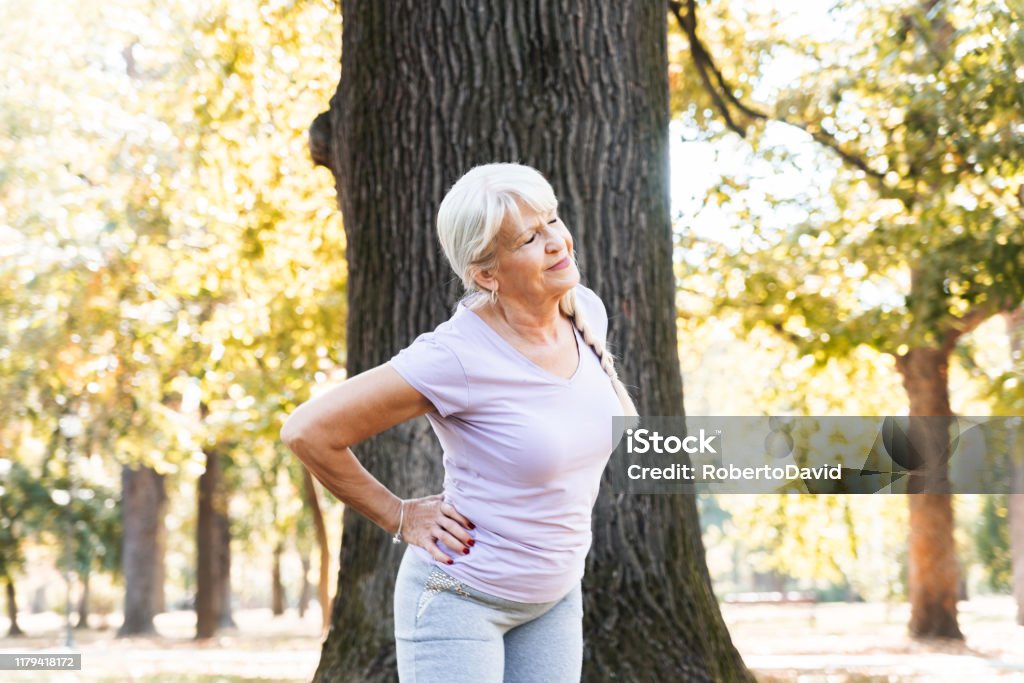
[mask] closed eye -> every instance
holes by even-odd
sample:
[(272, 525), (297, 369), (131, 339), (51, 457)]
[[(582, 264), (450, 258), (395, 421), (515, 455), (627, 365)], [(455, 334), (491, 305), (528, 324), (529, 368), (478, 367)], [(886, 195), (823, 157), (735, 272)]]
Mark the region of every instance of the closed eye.
[[(529, 244), (533, 242), (539, 232), (539, 229), (535, 229), (533, 233), (529, 239), (523, 242), (520, 246), (524, 246)], [(558, 222), (559, 218), (557, 216), (551, 220), (547, 222), (547, 225), (551, 225)]]

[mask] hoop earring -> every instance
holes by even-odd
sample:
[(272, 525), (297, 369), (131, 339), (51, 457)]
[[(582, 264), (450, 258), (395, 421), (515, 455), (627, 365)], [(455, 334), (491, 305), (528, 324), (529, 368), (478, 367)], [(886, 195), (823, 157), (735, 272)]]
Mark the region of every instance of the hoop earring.
[(488, 300), (492, 305), (496, 305), (498, 301), (498, 291), (496, 286), (493, 290), (488, 290)]

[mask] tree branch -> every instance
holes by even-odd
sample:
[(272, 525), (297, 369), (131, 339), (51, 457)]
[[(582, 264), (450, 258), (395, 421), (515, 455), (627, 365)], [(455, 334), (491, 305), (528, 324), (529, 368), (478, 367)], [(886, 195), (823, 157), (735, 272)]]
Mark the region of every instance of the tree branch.
[[(671, 0), (669, 6), (678, 23), (688, 37), (691, 55), (707, 91), (730, 129), (745, 137), (745, 132), (736, 124), (728, 107), (728, 103), (750, 119), (780, 122), (797, 128), (809, 134), (814, 140), (831, 149), (846, 163), (863, 172), (884, 189), (888, 189), (883, 181), (886, 174), (871, 168), (864, 159), (844, 149), (836, 139), (821, 129), (804, 122), (791, 120), (777, 115), (773, 116), (745, 103), (739, 99), (697, 34), (696, 0), (688, 0), (685, 14), (681, 2)], [(717, 88), (711, 81), (708, 72), (713, 73)]]
[(683, 15), (680, 2), (671, 1), (669, 5), (678, 22), (688, 37), (691, 55), (706, 90), (729, 129), (742, 137), (746, 138), (746, 131), (733, 120), (731, 113), (719, 90), (715, 88), (711, 81), (708, 71), (714, 71), (720, 86), (722, 82), (721, 74), (715, 68), (710, 56), (696, 35), (696, 25), (695, 0), (689, 0), (689, 12)]
[(961, 337), (967, 335), (987, 320), (1000, 313), (1011, 313), (1020, 306), (1022, 302), (1014, 302), (1007, 298), (1000, 302), (987, 302), (971, 308), (963, 317), (955, 319), (947, 326), (943, 336), (943, 348), (948, 352), (953, 349)]

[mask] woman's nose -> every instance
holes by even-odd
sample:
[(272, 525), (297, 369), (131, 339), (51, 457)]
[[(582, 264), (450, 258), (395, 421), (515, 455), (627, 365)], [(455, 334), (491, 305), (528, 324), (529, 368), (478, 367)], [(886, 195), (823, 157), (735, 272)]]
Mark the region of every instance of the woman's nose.
[(550, 253), (556, 253), (561, 250), (566, 246), (566, 239), (556, 231), (549, 231), (546, 242), (546, 250)]

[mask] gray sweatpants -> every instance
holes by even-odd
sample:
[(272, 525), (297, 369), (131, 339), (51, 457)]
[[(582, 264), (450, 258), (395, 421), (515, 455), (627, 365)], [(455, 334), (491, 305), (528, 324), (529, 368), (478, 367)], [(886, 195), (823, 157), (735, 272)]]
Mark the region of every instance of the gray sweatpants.
[(401, 683), (578, 683), (581, 677), (582, 655), (582, 591), (579, 583), (561, 599), (544, 603), (520, 603), (497, 597), (468, 586), (445, 573), (440, 566), (426, 563), (407, 548), (400, 564), (394, 596), (394, 609), (398, 672)]

